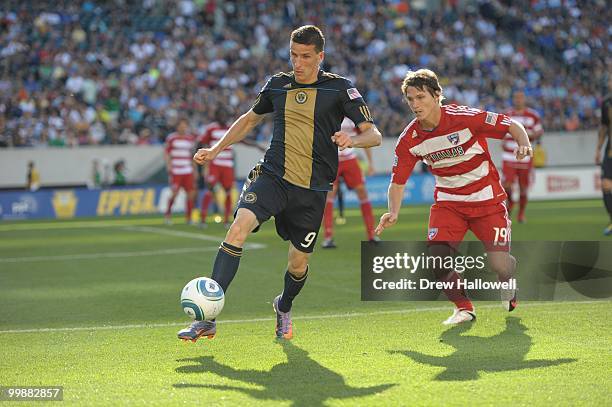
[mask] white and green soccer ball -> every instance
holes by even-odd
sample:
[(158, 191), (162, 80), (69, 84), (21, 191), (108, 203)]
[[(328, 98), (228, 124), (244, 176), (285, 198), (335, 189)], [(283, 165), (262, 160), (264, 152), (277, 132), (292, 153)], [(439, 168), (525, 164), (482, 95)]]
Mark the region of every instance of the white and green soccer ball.
[(205, 277), (200, 277), (192, 280), (186, 284), (181, 293), (181, 306), (186, 314), (190, 316), (192, 319), (200, 321), (205, 320), (211, 320), (217, 317), (223, 308), (225, 299), (223, 290), (215, 280)]

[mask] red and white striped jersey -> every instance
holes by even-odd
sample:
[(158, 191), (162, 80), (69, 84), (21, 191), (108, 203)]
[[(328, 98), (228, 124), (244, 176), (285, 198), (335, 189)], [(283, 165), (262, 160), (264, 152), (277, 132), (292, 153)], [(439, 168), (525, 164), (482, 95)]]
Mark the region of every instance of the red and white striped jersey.
[[(211, 146), (217, 143), (224, 135), (227, 131), (228, 127), (217, 123), (213, 123), (207, 127), (205, 133), (199, 137), (198, 142), (199, 145), (207, 146)], [(214, 164), (220, 166), (234, 168), (234, 160), (233, 147), (229, 146), (218, 154), (216, 158), (211, 162)]]
[[(526, 108), (521, 111), (512, 109), (506, 112), (505, 114), (512, 119), (522, 124), (525, 128), (530, 140), (541, 135), (543, 132), (540, 116), (534, 109)], [(530, 165), (531, 157), (527, 156), (520, 160), (516, 160), (515, 152), (518, 147), (518, 145), (508, 132), (503, 139), (502, 144), (503, 151), (502, 156), (503, 160), (510, 163), (518, 163)]]
[(181, 135), (177, 133), (171, 133), (166, 139), (165, 146), (165, 150), (170, 159), (170, 171), (172, 175), (184, 175), (193, 173), (193, 169), (192, 158), (194, 153), (195, 141), (195, 137), (192, 135)]
[[(352, 137), (359, 134), (359, 129), (355, 125), (353, 121), (346, 116), (341, 124), (341, 130), (347, 134)], [(353, 148), (346, 148), (338, 151), (339, 161), (347, 161), (353, 159), (357, 159)]]
[(436, 182), (434, 197), (436, 203), (445, 206), (474, 206), (500, 203), (506, 199), (506, 194), (500, 183), (500, 178), (489, 152), (486, 137), (501, 139), (508, 131), (510, 124), (510, 118), (502, 114), (488, 112), (466, 106), (448, 105), (441, 107), (441, 117), (438, 126), (431, 131), (423, 130), (416, 118), (407, 126), (397, 141), (391, 182), (402, 185), (406, 183), (416, 163), (421, 160), (429, 166)]

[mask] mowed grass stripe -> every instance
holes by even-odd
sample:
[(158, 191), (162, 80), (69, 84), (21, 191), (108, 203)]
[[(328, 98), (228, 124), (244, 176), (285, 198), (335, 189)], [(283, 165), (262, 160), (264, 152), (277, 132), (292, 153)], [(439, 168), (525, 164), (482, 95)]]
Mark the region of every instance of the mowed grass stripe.
[[(100, 330), (117, 330), (168, 327), (183, 326), (187, 322), (175, 323), (135, 324), (81, 327), (49, 328), (25, 329), (0, 330), (0, 334), (40, 333), (47, 332), (95, 331)], [(361, 313), (355, 312), (332, 314), (297, 316), (293, 317), (294, 320), (318, 320), (342, 318), (360, 318), (384, 315), (397, 314), (405, 314), (425, 312), (449, 311), (450, 307), (448, 306), (387, 310)], [(520, 304), (520, 308), (527, 307), (565, 306), (574, 305), (603, 304), (612, 304), (612, 301), (592, 300), (587, 300), (583, 301), (547, 302), (537, 302)], [(246, 319), (224, 320), (216, 321), (220, 324), (245, 324), (272, 321), (274, 321), (275, 317), (257, 318)], [(488, 309), (501, 308), (498, 304), (479, 305), (476, 309)], [(563, 309), (556, 312), (565, 312)], [(554, 311), (547, 311), (550, 313)]]

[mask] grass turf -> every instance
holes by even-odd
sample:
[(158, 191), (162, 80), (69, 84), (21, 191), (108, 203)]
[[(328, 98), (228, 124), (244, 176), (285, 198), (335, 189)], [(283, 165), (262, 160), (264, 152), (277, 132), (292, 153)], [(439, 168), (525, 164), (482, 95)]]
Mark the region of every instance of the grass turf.
[[(78, 404), (189, 404), (207, 402), (213, 404), (328, 405), (551, 404), (603, 404), (608, 400), (612, 387), (608, 379), (612, 345), (608, 316), (612, 308), (611, 301), (572, 303), (521, 303), (518, 310), (509, 316), (496, 304), (478, 303), (478, 323), (449, 329), (439, 324), (452, 310), (448, 303), (364, 303), (359, 301), (359, 240), (364, 232), (358, 211), (348, 211), (349, 223), (336, 229), (337, 250), (317, 250), (312, 259), (312, 272), (306, 287), (295, 304), (295, 339), (289, 343), (274, 342), (271, 301), (281, 288), (287, 245), (277, 238), (271, 222), (249, 241), (267, 246), (245, 252), (238, 275), (229, 292), (216, 339), (185, 345), (175, 339), (175, 333), (186, 319), (177, 302), (183, 283), (198, 275), (209, 275), (216, 248), (225, 231), (216, 224), (203, 232), (185, 225), (162, 227), (160, 218), (101, 219), (46, 222), (10, 222), (0, 226), (0, 385), (64, 385), (64, 402)], [(513, 240), (599, 240), (605, 221), (600, 201), (530, 203), (527, 225), (513, 224)], [(399, 224), (383, 234), (387, 240), (421, 240), (426, 232), (427, 207), (405, 208)]]

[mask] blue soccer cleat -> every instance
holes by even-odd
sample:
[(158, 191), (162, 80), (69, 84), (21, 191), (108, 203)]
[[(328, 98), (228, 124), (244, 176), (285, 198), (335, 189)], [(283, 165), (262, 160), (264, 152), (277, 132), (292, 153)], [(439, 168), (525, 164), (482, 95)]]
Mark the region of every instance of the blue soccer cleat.
[(209, 340), (215, 337), (216, 331), (216, 321), (194, 321), (190, 326), (179, 331), (177, 335), (180, 340), (187, 341), (196, 342), (199, 338), (207, 336)]
[(276, 319), (277, 319), (275, 331), (276, 337), (279, 339), (292, 339), (292, 330), (291, 311), (287, 312), (281, 312), (278, 308), (278, 302), (280, 301), (281, 295), (278, 295), (273, 302), (273, 307), (276, 314)]
[(610, 223), (604, 230), (603, 234), (606, 236), (608, 236), (612, 235), (612, 223)]

